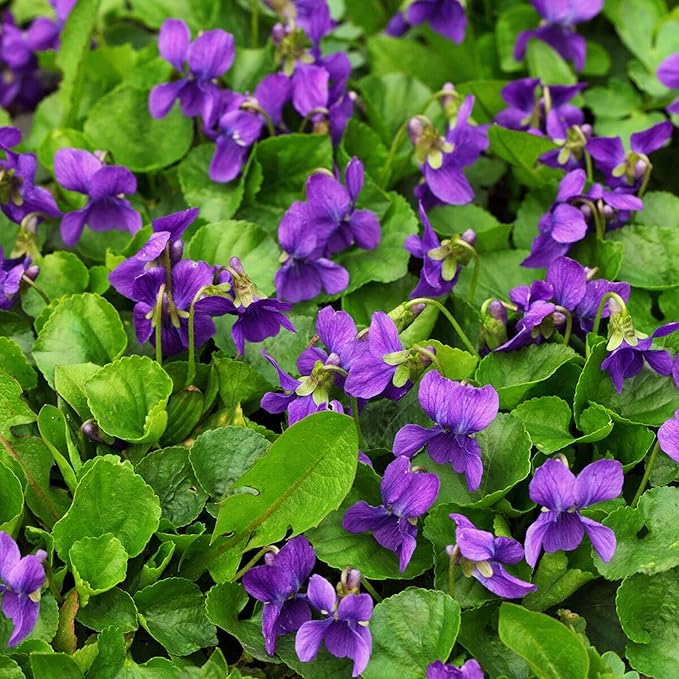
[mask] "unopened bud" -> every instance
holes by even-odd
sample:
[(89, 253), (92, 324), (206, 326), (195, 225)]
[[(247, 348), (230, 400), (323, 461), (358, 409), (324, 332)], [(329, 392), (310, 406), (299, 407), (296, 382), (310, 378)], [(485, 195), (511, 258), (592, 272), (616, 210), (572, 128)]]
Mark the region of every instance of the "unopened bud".
[(24, 274), (29, 280), (35, 281), (38, 276), (40, 272), (40, 267), (34, 264), (30, 266), (25, 270)]
[(639, 179), (645, 175), (648, 169), (648, 161), (644, 159), (638, 159), (634, 165), (634, 174), (635, 178)]
[(462, 240), (473, 246), (475, 246), (477, 239), (477, 235), (473, 229), (467, 229), (461, 236)]
[(399, 333), (401, 332), (411, 325), (423, 310), (425, 308), (425, 304), (419, 304), (409, 305), (406, 301), (397, 307), (388, 312), (388, 316), (393, 320)]
[(417, 116), (410, 119), (408, 123), (408, 133), (410, 140), (413, 145), (416, 145), (418, 141), (424, 133), (425, 127), (425, 123), (421, 116)]
[(284, 25), (280, 23), (276, 23), (272, 29), (272, 40), (274, 45), (278, 46), (287, 35), (287, 31)]
[(184, 250), (184, 245), (182, 240), (178, 240), (171, 243), (169, 250), (169, 254), (171, 263), (174, 264), (181, 260)]

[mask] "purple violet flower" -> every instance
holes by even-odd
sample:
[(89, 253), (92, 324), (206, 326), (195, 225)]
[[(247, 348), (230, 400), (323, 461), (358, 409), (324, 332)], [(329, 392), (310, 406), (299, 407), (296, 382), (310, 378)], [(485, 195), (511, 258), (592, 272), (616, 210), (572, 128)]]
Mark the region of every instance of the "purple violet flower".
[(25, 276), (33, 280), (37, 277), (40, 269), (36, 266), (31, 266), (31, 257), (24, 256), (13, 259), (8, 259), (4, 258), (3, 250), (0, 245), (0, 310), (9, 310), (15, 302), (20, 291), (21, 283)]
[(467, 23), (467, 18), (465, 12), (465, 2), (460, 0), (417, 0), (408, 6), (405, 15), (408, 23), (414, 26), (427, 22), (435, 32), (458, 44), (464, 41)]
[[(660, 64), (657, 71), (657, 76), (661, 83), (667, 87), (674, 89), (679, 89), (679, 53), (674, 53), (663, 60)], [(679, 114), (679, 99), (675, 99), (666, 109), (670, 114)]]
[(524, 550), (519, 542), (509, 537), (495, 537), (489, 532), (477, 529), (469, 519), (462, 514), (450, 513), (450, 518), (456, 523), (455, 546), (449, 546), (446, 550), (451, 558), (459, 563), (465, 576), (474, 578), (490, 591), (500, 597), (509, 599), (525, 597), (529, 592), (536, 591), (537, 587), (508, 573), (502, 564), (516, 564), (524, 557)]
[(419, 214), (423, 227), (422, 237), (414, 233), (405, 240), (405, 248), (415, 257), (423, 260), (419, 281), (415, 289), (410, 293), (409, 298), (413, 299), (419, 297), (439, 297), (449, 294), (456, 284), (462, 266), (467, 264), (471, 259), (476, 239), (476, 233), (470, 229), (460, 236), (447, 239), (441, 242), (432, 227), (423, 206), (420, 200), (419, 205)]
[(39, 550), (34, 554), (22, 557), (15, 541), (6, 533), (0, 531), (0, 594), (2, 594), (2, 613), (13, 623), (13, 629), (8, 642), (8, 647), (14, 647), (23, 641), (33, 630), (38, 620), (41, 590), (46, 578), (43, 563), (47, 558), (47, 553), (43, 550)]
[(183, 114), (188, 117), (202, 116), (210, 119), (212, 109), (217, 103), (219, 96), (219, 87), (215, 81), (223, 76), (232, 65), (235, 55), (235, 44), (233, 36), (229, 33), (220, 29), (211, 30), (201, 34), (191, 43), (190, 38), (190, 30), (184, 21), (177, 19), (166, 19), (160, 29), (158, 45), (160, 55), (174, 67), (183, 77), (176, 81), (155, 86), (149, 94), (149, 112), (155, 118), (162, 118), (168, 114), (175, 101), (179, 99)]
[[(620, 337), (617, 342), (609, 341), (608, 348), (610, 352), (601, 365), (601, 370), (607, 370), (618, 393), (622, 392), (624, 379), (635, 376), (641, 372), (645, 361), (658, 375), (669, 376), (673, 371), (673, 357), (667, 349), (652, 349), (654, 339), (668, 335), (679, 330), (679, 322), (672, 322), (658, 327), (649, 337), (637, 332), (635, 336)], [(615, 323), (616, 314), (612, 313), (610, 323)]]
[(396, 434), (393, 446), (393, 454), (411, 457), (426, 445), (430, 457), (438, 464), (450, 463), (456, 473), (464, 473), (468, 489), (475, 492), (479, 487), (483, 471), (480, 446), (474, 435), (487, 427), (496, 418), (499, 408), (498, 394), (492, 386), (488, 385), (479, 388), (450, 380), (431, 370), (421, 380), (418, 394), (421, 407), (436, 425), (428, 429), (414, 424), (406, 424)]
[(352, 677), (358, 677), (367, 667), (372, 650), (372, 637), (368, 626), (373, 610), (373, 599), (367, 594), (352, 594), (339, 598), (331, 583), (320, 575), (314, 574), (310, 579), (306, 597), (312, 606), (325, 617), (321, 620), (312, 620), (304, 623), (297, 632), (295, 643), (295, 649), (299, 659), (304, 663), (314, 660), (323, 641), (329, 653), (339, 658), (350, 658), (353, 662)]
[(484, 679), (484, 675), (480, 665), (475, 659), (469, 659), (461, 667), (445, 664), (440, 659), (430, 664), (427, 668), (426, 679)]
[(343, 518), (342, 523), (343, 528), (351, 533), (372, 532), (377, 543), (399, 556), (399, 569), (402, 574), (407, 567), (416, 546), (417, 520), (431, 508), (439, 491), (440, 481), (436, 474), (411, 469), (409, 457), (399, 456), (386, 467), (380, 486), (383, 504), (378, 506), (372, 506), (364, 501), (357, 502), (348, 509)]
[(312, 546), (304, 536), (300, 535), (291, 539), (278, 552), (269, 552), (264, 556), (265, 564), (251, 569), (243, 575), (242, 583), (248, 594), (264, 604), (262, 614), (262, 632), (265, 642), (266, 651), (270, 656), (275, 653), (277, 638), (291, 632), (295, 632), (305, 623), (311, 619), (311, 611), (305, 597), (300, 594), (300, 589), (312, 572), (316, 559)]
[(120, 195), (133, 194), (137, 189), (136, 177), (124, 166), (104, 165), (97, 155), (80, 149), (66, 148), (56, 152), (54, 160), (54, 171), (57, 181), (66, 189), (84, 194), (89, 198), (84, 208), (63, 214), (60, 228), (62, 239), (67, 246), (77, 245), (86, 224), (94, 231), (126, 230), (133, 234), (141, 228), (142, 222), (140, 214)]
[(663, 423), (658, 430), (657, 437), (660, 449), (674, 461), (679, 464), (679, 410), (677, 410), (672, 418)]
[(672, 134), (672, 124), (668, 121), (663, 121), (643, 131), (632, 134), (630, 138), (630, 151), (626, 152), (621, 139), (617, 137), (600, 137), (591, 139), (587, 145), (587, 150), (595, 161), (598, 168), (606, 177), (607, 184), (612, 187), (633, 187), (638, 190), (647, 179), (652, 166), (648, 155), (661, 148), (670, 138)]
[(586, 42), (585, 38), (575, 33), (574, 26), (590, 20), (600, 12), (603, 6), (603, 0), (568, 0), (557, 2), (553, 0), (531, 0), (533, 5), (541, 16), (543, 20), (538, 28), (523, 32), (518, 36), (514, 51), (514, 58), (520, 61), (524, 57), (528, 42), (532, 38), (540, 40), (551, 46), (563, 59), (573, 62), (576, 71), (580, 71), (584, 68), (586, 57)]
[(545, 552), (572, 551), (579, 546), (585, 534), (590, 538), (594, 549), (603, 562), (609, 562), (616, 550), (616, 539), (613, 531), (600, 523), (581, 515), (580, 510), (600, 502), (616, 498), (622, 493), (623, 479), (622, 465), (616, 460), (602, 459), (587, 465), (576, 477), (563, 462), (557, 459), (549, 459), (536, 471), (529, 485), (529, 495), (531, 500), (542, 506), (540, 516), (527, 530), (525, 541), (526, 560), (530, 566), (534, 567), (543, 548)]
[(385, 34), (391, 37), (397, 38), (401, 37), (409, 30), (410, 26), (407, 20), (406, 15), (402, 12), (397, 12), (389, 21), (384, 30)]

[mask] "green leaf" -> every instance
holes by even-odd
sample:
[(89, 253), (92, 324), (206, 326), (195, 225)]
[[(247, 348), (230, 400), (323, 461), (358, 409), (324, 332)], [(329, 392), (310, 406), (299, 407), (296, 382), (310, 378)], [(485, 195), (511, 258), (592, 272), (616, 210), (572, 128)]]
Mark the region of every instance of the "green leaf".
[(33, 349), (33, 358), (50, 386), (54, 387), (54, 372), (56, 366), (90, 362), (100, 365), (106, 364), (121, 355), (127, 344), (127, 337), (118, 313), (110, 303), (98, 295), (87, 293), (80, 295), (73, 295), (65, 298), (58, 304), (41, 329)]
[(69, 558), (79, 597), (80, 605), (87, 606), (91, 596), (95, 596), (111, 589), (126, 578), (128, 556), (121, 542), (113, 535), (108, 533), (97, 537), (86, 537), (74, 542), (69, 551)]
[[(234, 533), (229, 542), (235, 544), (254, 532), (249, 544), (252, 548), (269, 544), (283, 538), (290, 527), (294, 536), (316, 525), (331, 511), (337, 509), (351, 488), (356, 469), (358, 444), (355, 426), (348, 416), (326, 411), (314, 414), (294, 424), (273, 444), (268, 454), (260, 460), (234, 484), (246, 491), (227, 497), (220, 505), (213, 537), (227, 533)], [(295, 464), (288, 464), (294, 455)]]
[[(606, 87), (600, 86), (588, 88), (582, 93), (587, 105), (597, 117), (623, 118), (641, 107), (642, 101), (641, 96), (627, 79), (611, 78), (608, 82)], [(654, 192), (645, 194), (644, 201), (644, 211), (638, 215), (636, 221), (640, 215), (646, 212), (648, 206), (647, 201)], [(653, 221), (644, 223), (660, 224), (665, 222)]]
[[(468, 229), (473, 229), (477, 236), (476, 251), (481, 252), (508, 249), (508, 241), (511, 225), (507, 224), (501, 224), (496, 217), (477, 205), (470, 204), (458, 206), (440, 206), (431, 210), (428, 216), (433, 227), (437, 232), (445, 236), (450, 236), (454, 234), (461, 234)], [(473, 267), (473, 263), (469, 265)]]
[(83, 421), (91, 418), (92, 415), (87, 402), (87, 395), (85, 389), (85, 383), (99, 370), (99, 366), (93, 363), (87, 363), (56, 366), (54, 376), (55, 390), (77, 413)]
[(57, 66), (61, 69), (63, 76), (59, 92), (59, 96), (63, 110), (63, 122), (67, 127), (74, 118), (79, 97), (82, 74), (81, 70), (85, 53), (90, 49), (92, 32), (94, 28), (100, 2), (99, 0), (83, 0), (75, 4), (69, 15), (60, 37), (60, 44), (56, 59)]
[(25, 679), (25, 675), (19, 665), (14, 660), (7, 656), (0, 656), (0, 675), (5, 679)]
[[(40, 274), (37, 282), (43, 290), (48, 291), (51, 299), (55, 300), (64, 295), (82, 293), (87, 289), (89, 281), (89, 273), (86, 267), (74, 253), (63, 251), (59, 251), (45, 256), (40, 262)], [(30, 288), (22, 295), (21, 302), (22, 308), (29, 316), (36, 317), (42, 309), (46, 306), (44, 301), (34, 289)]]
[(13, 339), (6, 337), (0, 337), (0, 369), (18, 381), (24, 391), (34, 389), (37, 385), (37, 375), (34, 369), (30, 365), (20, 346)]
[(148, 357), (135, 355), (118, 359), (102, 368), (85, 383), (88, 405), (99, 426), (108, 434), (126, 441), (137, 443), (150, 443), (157, 442), (166, 428), (167, 422), (166, 406), (173, 387), (172, 381), (159, 364)]
[(598, 556), (594, 556), (594, 562), (600, 574), (610, 580), (617, 580), (636, 573), (642, 572), (650, 575), (663, 572), (679, 565), (679, 544), (676, 539), (676, 526), (679, 515), (679, 487), (660, 487), (648, 491), (642, 495), (638, 507), (620, 507), (605, 518), (602, 522), (615, 532), (617, 541), (616, 551), (612, 559), (607, 563), (602, 562)]
[(679, 664), (679, 628), (676, 623), (679, 616), (679, 589), (678, 584), (679, 568), (658, 575), (638, 574), (626, 578), (618, 590), (616, 606), (621, 624), (630, 641), (626, 644), (625, 653), (631, 665), (645, 676), (671, 679), (674, 675)]
[(0, 368), (0, 433), (4, 436), (10, 436), (12, 427), (23, 424), (28, 424), (36, 420), (36, 416), (22, 398), (22, 390), (21, 386), (13, 377)]
[(524, 659), (539, 679), (582, 679), (588, 675), (589, 659), (586, 649), (576, 634), (564, 625), (544, 614), (529, 611), (515, 604), (503, 603), (500, 608), (499, 629), (500, 638), (505, 645)]
[(210, 221), (226, 220), (231, 218), (235, 213), (240, 205), (244, 194), (244, 179), (240, 178), (225, 184), (214, 182), (209, 179), (208, 173), (210, 162), (215, 151), (215, 145), (206, 143), (193, 148), (180, 164), (178, 170), (178, 177), (184, 197), (188, 205), (200, 205), (200, 216), (204, 219)]
[(433, 346), (436, 352), (436, 355), (443, 368), (443, 375), (449, 379), (456, 380), (471, 379), (474, 374), (479, 359), (468, 352), (461, 349), (443, 344), (437, 340), (431, 339), (422, 343), (426, 346)]
[(382, 504), (378, 477), (373, 470), (362, 464), (357, 469), (356, 479), (353, 487), (338, 510), (329, 514), (317, 528), (306, 531), (305, 535), (310, 540), (319, 559), (334, 568), (341, 570), (346, 567), (358, 567), (365, 577), (372, 580), (399, 579), (411, 579), (431, 568), (432, 562), (431, 548), (421, 539), (405, 571), (400, 574), (398, 557), (395, 553), (379, 545), (370, 533), (350, 533), (342, 527), (342, 520), (348, 508), (362, 499), (374, 506)]
[(476, 372), (476, 379), (481, 384), (490, 384), (495, 387), (500, 398), (500, 408), (511, 409), (524, 400), (534, 386), (552, 376), (559, 368), (567, 363), (581, 361), (579, 355), (571, 348), (562, 344), (549, 343), (540, 345), (531, 345), (514, 352), (494, 352), (487, 355), (480, 362)]
[(349, 270), (350, 278), (348, 287), (343, 294), (351, 293), (366, 283), (375, 281), (385, 283), (397, 280), (407, 273), (409, 254), (404, 245), (406, 238), (418, 230), (416, 217), (406, 200), (398, 194), (392, 193), (392, 206), (381, 222), (381, 240), (377, 248), (369, 251), (355, 248), (338, 256), (337, 262)]
[(204, 597), (199, 587), (192, 582), (183, 578), (166, 578), (140, 591), (133, 597), (139, 612), (139, 618), (142, 625), (171, 655), (182, 656), (189, 655), (207, 646), (217, 646), (216, 629), (206, 616)]
[(666, 227), (679, 228), (679, 197), (671, 193), (664, 191), (652, 191), (644, 194), (644, 209), (636, 214), (634, 220), (636, 224), (641, 224), (647, 226), (661, 226)]
[(514, 48), (518, 35), (525, 30), (534, 29), (539, 23), (539, 16), (533, 8), (525, 5), (514, 5), (500, 12), (495, 27), (495, 34), (501, 69), (506, 72), (511, 72), (521, 70), (521, 64), (514, 59)]
[(514, 409), (513, 414), (522, 421), (528, 432), (534, 445), (542, 452), (548, 455), (564, 448), (572, 443), (575, 439), (569, 432), (572, 416), (571, 409), (567, 402), (555, 396), (546, 396), (529, 400), (522, 403)]
[(494, 421), (476, 437), (481, 448), (483, 467), (483, 475), (478, 490), (472, 492), (468, 490), (464, 474), (455, 473), (450, 464), (435, 464), (425, 451), (417, 455), (414, 463), (438, 475), (441, 482), (438, 502), (453, 502), (460, 506), (469, 507), (489, 507), (507, 494), (514, 486), (527, 477), (530, 472), (530, 461), (531, 441), (522, 423), (517, 419), (508, 414), (500, 413)]
[(197, 518), (204, 506), (207, 495), (197, 483), (189, 461), (189, 452), (187, 448), (176, 446), (155, 451), (145, 456), (137, 465), (135, 470), (153, 489), (160, 501), (163, 518), (171, 522), (174, 527), (181, 527), (187, 525)]
[(139, 581), (139, 588), (143, 588), (157, 582), (163, 574), (171, 561), (177, 546), (172, 542), (165, 542), (160, 544), (156, 551), (143, 566)]
[(460, 627), (460, 608), (456, 601), (443, 592), (416, 588), (409, 588), (376, 604), (369, 626), (373, 636), (373, 648), (370, 661), (363, 675), (366, 679), (380, 679), (384, 677), (401, 677), (405, 679), (421, 679), (423, 668), (438, 659), (446, 660), (452, 649)]
[(23, 489), (20, 481), (10, 468), (0, 461), (0, 530), (12, 534), (14, 534), (20, 522), (24, 505)]
[(160, 119), (152, 118), (148, 111), (148, 91), (122, 85), (100, 99), (89, 112), (85, 125), (85, 133), (96, 148), (111, 151), (116, 163), (127, 167), (134, 172), (148, 172), (164, 168), (179, 160), (189, 151), (193, 138), (193, 121), (184, 116), (177, 106), (164, 118)]
[(38, 427), (41, 436), (51, 453), (69, 490), (74, 493), (77, 484), (76, 475), (82, 466), (78, 450), (73, 443), (69, 427), (63, 414), (57, 407), (47, 404), (42, 407), (38, 417)]
[(675, 227), (665, 225), (665, 218), (659, 224), (647, 225), (632, 224), (610, 234), (612, 240), (623, 244), (624, 252), (622, 264), (619, 276), (621, 280), (629, 281), (630, 285), (651, 290), (661, 290), (679, 286), (679, 274), (676, 264), (676, 254), (679, 250), (679, 233)]
[(219, 394), (226, 408), (230, 408), (240, 404), (255, 404), (259, 407), (259, 401), (262, 395), (271, 388), (271, 384), (266, 380), (251, 366), (241, 361), (215, 357), (213, 360), (217, 373), (219, 388)]
[(194, 235), (187, 248), (187, 256), (194, 259), (203, 260), (212, 265), (229, 265), (231, 257), (239, 257), (247, 274), (265, 294), (271, 294), (274, 290), (273, 277), (278, 265), (279, 247), (271, 236), (254, 224), (248, 222), (233, 220), (225, 220), (204, 225)]
[(29, 654), (31, 668), (35, 677), (60, 677), (60, 679), (84, 679), (85, 676), (76, 662), (72, 657), (65, 653), (31, 653)]
[(544, 611), (560, 603), (566, 599), (582, 586), (595, 578), (595, 574), (575, 568), (569, 568), (567, 555), (563, 552), (545, 553), (541, 558), (533, 580), (538, 589), (536, 592), (530, 592), (523, 600), (523, 605), (530, 610)]
[(267, 189), (257, 198), (257, 203), (261, 202), (286, 210), (294, 200), (302, 200), (305, 181), (314, 170), (321, 168), (332, 170), (332, 145), (328, 135), (292, 134), (266, 138), (255, 146), (255, 157), (263, 172), (263, 185)]
[(532, 39), (527, 42), (526, 58), (529, 74), (532, 78), (539, 78), (545, 85), (574, 85), (578, 80), (567, 62), (547, 43), (537, 39)]
[(241, 427), (229, 426), (208, 431), (197, 437), (190, 450), (189, 459), (197, 480), (204, 491), (214, 500), (221, 500), (233, 486), (236, 481), (251, 468), (258, 460), (266, 455), (271, 445), (267, 439), (255, 431)]
[(116, 587), (100, 595), (91, 597), (87, 605), (79, 608), (76, 619), (81, 624), (98, 632), (110, 627), (114, 628), (123, 632), (132, 632), (138, 628), (138, 613), (132, 597), (125, 591)]
[[(54, 527), (53, 532), (55, 547), (61, 559), (66, 561), (71, 548), (76, 541), (86, 537), (97, 537), (110, 533), (117, 537), (131, 558), (139, 555), (158, 526), (161, 512), (159, 501), (149, 486), (133, 470), (128, 461), (123, 463), (113, 456), (98, 457), (85, 465), (69, 511)], [(134, 506), (134, 512), (129, 511)]]

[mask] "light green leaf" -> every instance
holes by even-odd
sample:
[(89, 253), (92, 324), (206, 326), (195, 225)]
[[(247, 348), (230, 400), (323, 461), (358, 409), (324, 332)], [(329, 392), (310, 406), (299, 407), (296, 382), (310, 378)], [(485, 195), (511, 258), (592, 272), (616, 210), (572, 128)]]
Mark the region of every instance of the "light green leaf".
[(111, 589), (126, 578), (128, 556), (122, 544), (113, 534), (108, 533), (95, 537), (86, 537), (74, 542), (69, 551), (69, 557), (81, 606), (87, 606), (91, 596), (95, 596)]
[(0, 530), (14, 535), (18, 527), (22, 514), (24, 505), (23, 490), (21, 482), (9, 467), (0, 461)]
[(100, 595), (91, 597), (87, 605), (79, 608), (76, 619), (81, 624), (98, 632), (110, 627), (117, 629), (123, 632), (130, 632), (138, 629), (138, 613), (132, 597), (125, 591), (116, 587)]
[(28, 424), (36, 420), (36, 416), (22, 398), (22, 390), (21, 386), (13, 377), (0, 368), (0, 434), (8, 437), (11, 433), (11, 428), (18, 425), (24, 424)]
[(34, 369), (30, 365), (20, 346), (12, 338), (0, 336), (0, 369), (18, 381), (24, 391), (34, 389), (37, 385), (37, 375)]

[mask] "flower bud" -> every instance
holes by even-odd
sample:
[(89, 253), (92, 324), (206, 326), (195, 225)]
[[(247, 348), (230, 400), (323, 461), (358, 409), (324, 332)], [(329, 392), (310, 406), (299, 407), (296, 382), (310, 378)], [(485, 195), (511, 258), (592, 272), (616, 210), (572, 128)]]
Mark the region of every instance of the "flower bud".
[(421, 116), (417, 116), (410, 119), (408, 123), (408, 133), (410, 140), (413, 145), (416, 145), (418, 141), (424, 133), (425, 125)]
[(507, 319), (507, 314), (504, 305), (498, 300), (490, 300), (483, 304), (481, 311), (481, 337), (482, 341), (490, 350), (494, 350), (507, 341), (507, 331), (506, 327)]
[(399, 333), (403, 331), (413, 323), (426, 306), (423, 304), (417, 304), (409, 306), (407, 302), (405, 302), (388, 312), (388, 316), (393, 320)]
[(183, 255), (184, 248), (184, 244), (182, 240), (178, 240), (171, 243), (169, 250), (170, 261), (173, 265), (180, 261)]
[(24, 272), (24, 276), (33, 281), (35, 281), (38, 276), (40, 272), (40, 267), (34, 264), (28, 267)]
[(472, 246), (475, 246), (477, 239), (477, 235), (473, 229), (468, 229), (461, 235), (461, 239), (466, 242)]
[(337, 586), (337, 591), (340, 597), (348, 596), (348, 595), (360, 593), (361, 579), (362, 575), (360, 570), (348, 567), (342, 571), (340, 584), (339, 582)]

